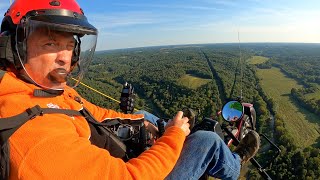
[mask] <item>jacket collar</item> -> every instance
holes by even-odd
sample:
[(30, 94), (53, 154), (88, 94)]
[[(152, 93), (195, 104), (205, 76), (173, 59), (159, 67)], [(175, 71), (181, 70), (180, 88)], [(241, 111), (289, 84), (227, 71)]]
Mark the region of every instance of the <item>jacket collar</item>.
[(25, 80), (22, 80), (16, 76), (13, 72), (6, 72), (2, 78), (1, 80), (0, 87), (1, 91), (0, 92), (0, 97), (1, 95), (12, 94), (27, 94), (32, 95), (38, 97), (54, 97), (63, 94), (64, 90), (48, 90), (42, 89), (39, 87)]

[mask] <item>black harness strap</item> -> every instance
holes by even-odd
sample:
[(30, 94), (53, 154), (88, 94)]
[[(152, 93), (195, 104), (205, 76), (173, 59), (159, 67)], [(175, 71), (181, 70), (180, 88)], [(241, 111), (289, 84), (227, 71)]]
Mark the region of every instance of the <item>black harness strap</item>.
[(28, 109), (24, 112), (15, 116), (6, 118), (1, 118), (0, 123), (0, 141), (1, 145), (0, 154), (0, 168), (1, 166), (0, 173), (0, 179), (6, 180), (9, 176), (10, 167), (9, 160), (10, 162), (9, 155), (9, 149), (10, 149), (8, 141), (9, 137), (20, 127), (29, 120), (39, 115), (42, 115), (42, 111), (39, 105), (36, 106)]
[(110, 126), (122, 123), (120, 121), (120, 120), (115, 119), (100, 123), (94, 119), (92, 114), (85, 108), (79, 111), (75, 110), (62, 109), (50, 108), (42, 108), (38, 105), (35, 106), (27, 109), (27, 110), (20, 114), (10, 117), (4, 118), (0, 118), (0, 143), (2, 144), (7, 141), (12, 134), (20, 127), (29, 120), (33, 119), (37, 116), (41, 116), (44, 114), (65, 114), (71, 116), (82, 116), (89, 122), (95, 125), (100, 126)]
[(108, 127), (113, 125), (120, 124), (122, 123), (117, 119), (111, 120), (107, 122), (101, 123), (95, 120), (93, 115), (85, 108), (84, 108), (80, 111), (84, 117), (88, 122), (91, 131), (91, 135), (90, 139), (91, 143), (95, 145), (100, 148), (107, 149), (111, 155), (115, 157), (126, 158), (126, 154), (127, 150), (126, 145), (121, 141), (119, 137), (114, 134)]
[(118, 124), (121, 124), (120, 120), (116, 119), (110, 120), (102, 123), (98, 122), (86, 108), (81, 109), (80, 111), (63, 109), (49, 108), (42, 108), (38, 105), (28, 109), (22, 113), (11, 117), (4, 118), (0, 118), (0, 141), (1, 145), (0, 154), (0, 180), (4, 179), (8, 179), (10, 166), (9, 163), (9, 145), (8, 140), (11, 135), (25, 123), (29, 120), (31, 120), (37, 116), (41, 116), (45, 114), (65, 114), (71, 116), (83, 116), (87, 121), (89, 125), (91, 132), (91, 137), (90, 139), (91, 143), (101, 148), (107, 149), (111, 155), (115, 157), (126, 158), (126, 152), (127, 150), (126, 145), (107, 127)]
[(20, 114), (11, 117), (5, 118), (1, 118), (0, 123), (0, 143), (2, 144), (7, 141), (10, 136), (20, 127), (29, 120), (33, 119), (37, 116), (41, 116), (44, 114), (52, 114), (56, 113), (65, 114), (73, 116), (83, 116), (79, 111), (73, 110), (60, 109), (50, 108), (42, 108), (38, 105), (35, 106), (31, 108), (29, 108), (24, 112)]
[(41, 108), (42, 112), (42, 114), (65, 114), (71, 116), (83, 116), (82, 113), (76, 110), (61, 109), (51, 108)]
[(12, 134), (21, 126), (29, 120), (39, 115), (42, 115), (42, 111), (39, 105), (36, 106), (28, 109), (24, 112), (15, 116), (6, 118), (1, 118), (0, 123), (0, 142), (1, 144), (5, 143)]

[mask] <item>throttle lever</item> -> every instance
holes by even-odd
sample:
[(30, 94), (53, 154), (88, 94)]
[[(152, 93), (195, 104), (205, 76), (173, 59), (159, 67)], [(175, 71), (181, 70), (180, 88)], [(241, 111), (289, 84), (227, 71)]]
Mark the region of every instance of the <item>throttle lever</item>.
[(190, 108), (183, 108), (183, 116), (188, 118), (189, 119), (190, 129), (192, 129), (194, 127), (195, 123), (196, 115), (192, 109)]
[(158, 133), (160, 138), (164, 133), (165, 131), (165, 125), (164, 124), (165, 120), (161, 119), (159, 119), (156, 121), (158, 128)]

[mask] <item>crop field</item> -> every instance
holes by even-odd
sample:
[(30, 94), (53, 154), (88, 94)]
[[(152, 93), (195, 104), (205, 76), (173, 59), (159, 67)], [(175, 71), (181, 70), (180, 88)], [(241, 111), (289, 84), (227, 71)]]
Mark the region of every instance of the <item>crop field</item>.
[(313, 93), (310, 93), (305, 95), (307, 99), (312, 99), (312, 98), (316, 99), (320, 99), (320, 85), (318, 85), (318, 88), (319, 90)]
[(183, 76), (178, 80), (178, 84), (182, 85), (191, 89), (196, 89), (203, 85), (207, 84), (209, 82), (213, 80), (210, 79), (206, 79), (193, 76), (189, 74), (187, 74)]
[(280, 70), (276, 68), (270, 69), (259, 69), (257, 73), (263, 90), (269, 97), (273, 98), (277, 105), (278, 105), (277, 110), (283, 119), (284, 119), (285, 127), (293, 137), (296, 144), (301, 147), (306, 147), (311, 145), (315, 143), (319, 137), (319, 117), (309, 112), (305, 108), (299, 107), (299, 103), (295, 102), (290, 99), (290, 92), (292, 88), (302, 88), (302, 86), (298, 85), (296, 81), (285, 76)]
[(248, 59), (249, 64), (260, 64), (266, 62), (269, 58), (261, 56), (253, 56), (252, 58)]

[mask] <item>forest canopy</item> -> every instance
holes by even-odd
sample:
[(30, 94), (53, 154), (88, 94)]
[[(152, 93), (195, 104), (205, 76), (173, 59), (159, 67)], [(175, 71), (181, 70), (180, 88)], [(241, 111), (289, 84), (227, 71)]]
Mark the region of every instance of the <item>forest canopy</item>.
[[(147, 110), (160, 117), (170, 118), (178, 111), (185, 107), (196, 109), (200, 117), (213, 117), (227, 101), (241, 96), (245, 102), (253, 103), (257, 113), (257, 131), (266, 134), (278, 144), (282, 151), (281, 155), (268, 170), (272, 177), (276, 179), (316, 179), (320, 177), (319, 132), (314, 129), (319, 129), (319, 122), (308, 122), (308, 118), (302, 121), (315, 128), (301, 130), (313, 137), (318, 137), (309, 148), (296, 143), (297, 135), (289, 127), (290, 120), (284, 115), (283, 104), (265, 89), (263, 78), (259, 77), (260, 69), (272, 72), (277, 68), (287, 78), (297, 82), (301, 88), (291, 88), (287, 94), (287, 100), (299, 109), (304, 109), (303, 112), (314, 113), (313, 117), (320, 117), (320, 44), (254, 43), (242, 44), (240, 50), (238, 44), (219, 44), (139, 48), (97, 52), (95, 58), (83, 82), (119, 100), (123, 82), (127, 82), (133, 85), (136, 95), (136, 108)], [(111, 101), (80, 85), (77, 90), (88, 100), (100, 106), (107, 108), (119, 110), (119, 104)], [(264, 152), (257, 156), (260, 161), (264, 161), (268, 156), (268, 152)], [(263, 57), (263, 61), (255, 63), (249, 63), (253, 57)], [(259, 177), (256, 171), (252, 170), (248, 173), (248, 177), (255, 178)]]

